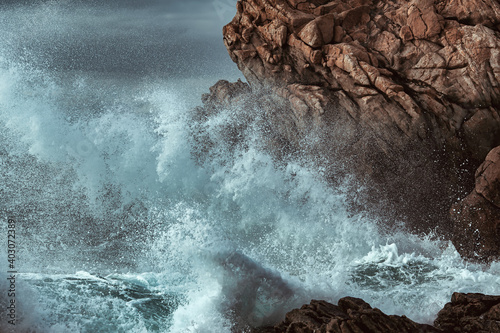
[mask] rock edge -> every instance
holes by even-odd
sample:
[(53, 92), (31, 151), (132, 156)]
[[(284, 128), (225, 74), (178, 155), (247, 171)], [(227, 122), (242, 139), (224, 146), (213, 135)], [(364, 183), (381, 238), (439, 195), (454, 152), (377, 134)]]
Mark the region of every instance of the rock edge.
[(318, 332), (325, 333), (407, 333), (419, 332), (464, 333), (493, 333), (500, 332), (500, 296), (491, 296), (475, 293), (453, 293), (451, 300), (438, 314), (433, 326), (424, 324), (418, 324), (404, 316), (387, 315), (378, 309), (372, 307), (362, 299), (350, 297), (341, 298), (337, 305), (322, 301), (314, 300), (298, 309), (293, 310), (286, 314), (285, 320), (273, 327), (258, 328), (255, 333), (314, 333)]

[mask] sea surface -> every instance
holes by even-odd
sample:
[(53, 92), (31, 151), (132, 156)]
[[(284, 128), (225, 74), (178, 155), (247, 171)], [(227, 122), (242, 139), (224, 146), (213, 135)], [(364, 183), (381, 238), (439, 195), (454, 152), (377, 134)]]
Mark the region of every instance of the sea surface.
[[(245, 332), (251, 327), (278, 323), (289, 310), (317, 298), (336, 303), (343, 296), (360, 297), (388, 314), (405, 315), (418, 322), (430, 323), (454, 292), (478, 292), (500, 295), (500, 265), (497, 261), (487, 266), (464, 262), (451, 244), (433, 235), (412, 235), (400, 230), (380, 231), (374, 212), (350, 213), (346, 201), (356, 179), (349, 179), (350, 186), (329, 187), (314, 164), (299, 157), (277, 163), (259, 144), (259, 129), (247, 129), (247, 144), (232, 150), (220, 149), (203, 163), (193, 157), (192, 109), (201, 103), (201, 94), (219, 79), (236, 79), (239, 75), (234, 68), (224, 72), (215, 55), (196, 62), (197, 53), (172, 58), (176, 49), (164, 35), (155, 35), (163, 26), (146, 28), (137, 35), (120, 26), (113, 30), (117, 22), (130, 23), (136, 9), (100, 9), (98, 17), (95, 7), (67, 1), (42, 1), (34, 5), (0, 5), (0, 255), (0, 332)], [(205, 123), (205, 129), (215, 143), (226, 123), (240, 117), (242, 110), (227, 109)], [(15, 260), (8, 256), (8, 231), (15, 228)], [(10, 324), (8, 305), (15, 298), (15, 325)], [(9, 271), (15, 271), (15, 296), (8, 296), (11, 284)]]

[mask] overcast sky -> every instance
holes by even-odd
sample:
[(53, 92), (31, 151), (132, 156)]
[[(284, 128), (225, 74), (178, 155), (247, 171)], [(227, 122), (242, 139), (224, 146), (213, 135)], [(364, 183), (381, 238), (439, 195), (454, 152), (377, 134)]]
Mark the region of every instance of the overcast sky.
[(9, 47), (16, 55), (38, 66), (63, 71), (86, 71), (113, 72), (179, 77), (213, 76), (234, 75), (239, 72), (230, 59), (222, 41), (222, 27), (230, 21), (236, 12), (236, 0), (89, 0), (58, 0), (20, 1), (2, 0), (0, 7), (0, 42)]

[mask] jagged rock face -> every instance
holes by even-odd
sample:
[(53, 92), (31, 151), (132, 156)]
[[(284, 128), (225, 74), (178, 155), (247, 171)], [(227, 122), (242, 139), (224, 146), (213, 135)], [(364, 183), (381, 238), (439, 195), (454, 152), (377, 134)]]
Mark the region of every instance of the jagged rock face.
[[(374, 133), (382, 149), (395, 143), (403, 145), (410, 139), (431, 143), (434, 148), (448, 147), (459, 152), (464, 147), (468, 157), (481, 161), (492, 148), (500, 143), (500, 115), (497, 107), (500, 101), (500, 40), (498, 36), (498, 25), (500, 21), (500, 5), (495, 1), (434, 1), (430, 0), (398, 1), (314, 1), (247, 0), (238, 2), (238, 12), (233, 21), (224, 28), (224, 40), (231, 56), (253, 86), (267, 85), (284, 87), (293, 93), (290, 85), (315, 86), (328, 88), (333, 110), (327, 111), (339, 113), (339, 108), (346, 109), (350, 116)], [(328, 109), (328, 104), (311, 107)], [(305, 117), (308, 112), (302, 112), (298, 117)], [(318, 118), (326, 118), (321, 111)]]
[(451, 303), (447, 303), (443, 309), (438, 314), (438, 316), (434, 323), (435, 326), (441, 329), (446, 333), (493, 333), (500, 332), (500, 296), (491, 296), (480, 294), (470, 294), (454, 293), (451, 300)]
[(270, 332), (279, 333), (311, 333), (315, 332), (336, 333), (367, 332), (373, 333), (410, 332), (473, 333), (491, 333), (500, 332), (500, 296), (491, 296), (480, 294), (473, 294), (453, 293), (451, 300), (438, 314), (433, 326), (415, 323), (404, 316), (387, 315), (358, 298), (347, 297), (340, 299), (337, 306), (324, 301), (318, 301), (314, 300), (298, 309), (293, 310), (286, 314), (285, 320), (273, 328), (262, 328), (256, 331), (260, 333)]
[(448, 224), (447, 210), (464, 188), (474, 185), (466, 180), (481, 163), (490, 150), (500, 144), (500, 4), (494, 0), (424, 0), (402, 1), (380, 0), (331, 1), (313, 0), (240, 0), (237, 4), (237, 13), (231, 23), (224, 27), (224, 41), (230, 54), (254, 90), (262, 86), (272, 90), (289, 104), (289, 112), (278, 117), (284, 122), (293, 122), (295, 128), (282, 134), (290, 142), (299, 142), (313, 131), (324, 133), (324, 139), (312, 150), (324, 156), (342, 156), (351, 172), (379, 186), (379, 190), (370, 196), (386, 202), (390, 210), (399, 211), (416, 225), (431, 228), (439, 225), (445, 229)]
[(385, 314), (378, 309), (373, 309), (369, 304), (358, 298), (346, 297), (340, 299), (337, 306), (324, 301), (320, 301), (314, 300), (298, 309), (293, 310), (287, 314), (285, 320), (281, 323), (275, 326), (273, 332), (277, 333), (284, 332), (304, 333), (321, 332), (336, 332), (340, 333), (363, 332), (383, 333), (428, 332), (441, 332), (440, 330), (428, 325), (416, 323), (409, 319), (403, 316), (389, 316)]
[(476, 185), (471, 194), (461, 201), (451, 207), (451, 215), (455, 223), (454, 238), (454, 243), (464, 257), (479, 260), (498, 258), (500, 253), (500, 146), (491, 151), (476, 172)]

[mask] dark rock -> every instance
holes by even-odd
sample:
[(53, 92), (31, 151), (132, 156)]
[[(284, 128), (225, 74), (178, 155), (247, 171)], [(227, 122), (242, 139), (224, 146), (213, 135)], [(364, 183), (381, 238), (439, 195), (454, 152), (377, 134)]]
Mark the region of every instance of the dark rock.
[(338, 307), (327, 302), (314, 300), (310, 303), (288, 313), (284, 321), (274, 327), (274, 331), (271, 331), (268, 327), (267, 332), (284, 333), (290, 333), (337, 332), (341, 333), (362, 332), (398, 333), (411, 332), (441, 332), (440, 330), (428, 325), (416, 323), (409, 319), (403, 316), (387, 316), (378, 309), (373, 309), (369, 304), (358, 298), (346, 297), (339, 300)]
[(491, 151), (478, 169), (475, 176), (476, 180), (476, 185), (474, 190), (464, 199), (452, 206), (450, 213), (454, 222), (453, 242), (459, 251), (464, 257), (481, 261), (494, 259), (499, 257), (500, 251), (500, 146)]
[(416, 323), (404, 316), (387, 315), (358, 298), (348, 297), (340, 299), (337, 306), (324, 301), (314, 300), (298, 309), (293, 310), (286, 314), (285, 320), (274, 327), (265, 327), (254, 330), (258, 333), (313, 333), (317, 332), (328, 333), (350, 333), (354, 332), (367, 333), (439, 332), (446, 333), (491, 333), (500, 332), (500, 296), (491, 296), (480, 294), (472, 294), (454, 293), (450, 301), (438, 314), (433, 326)]
[(438, 313), (438, 318), (434, 321), (435, 326), (447, 333), (491, 333), (500, 332), (500, 296), (491, 296), (480, 294), (470, 294), (454, 293), (452, 297), (451, 302), (446, 304), (444, 308)]

